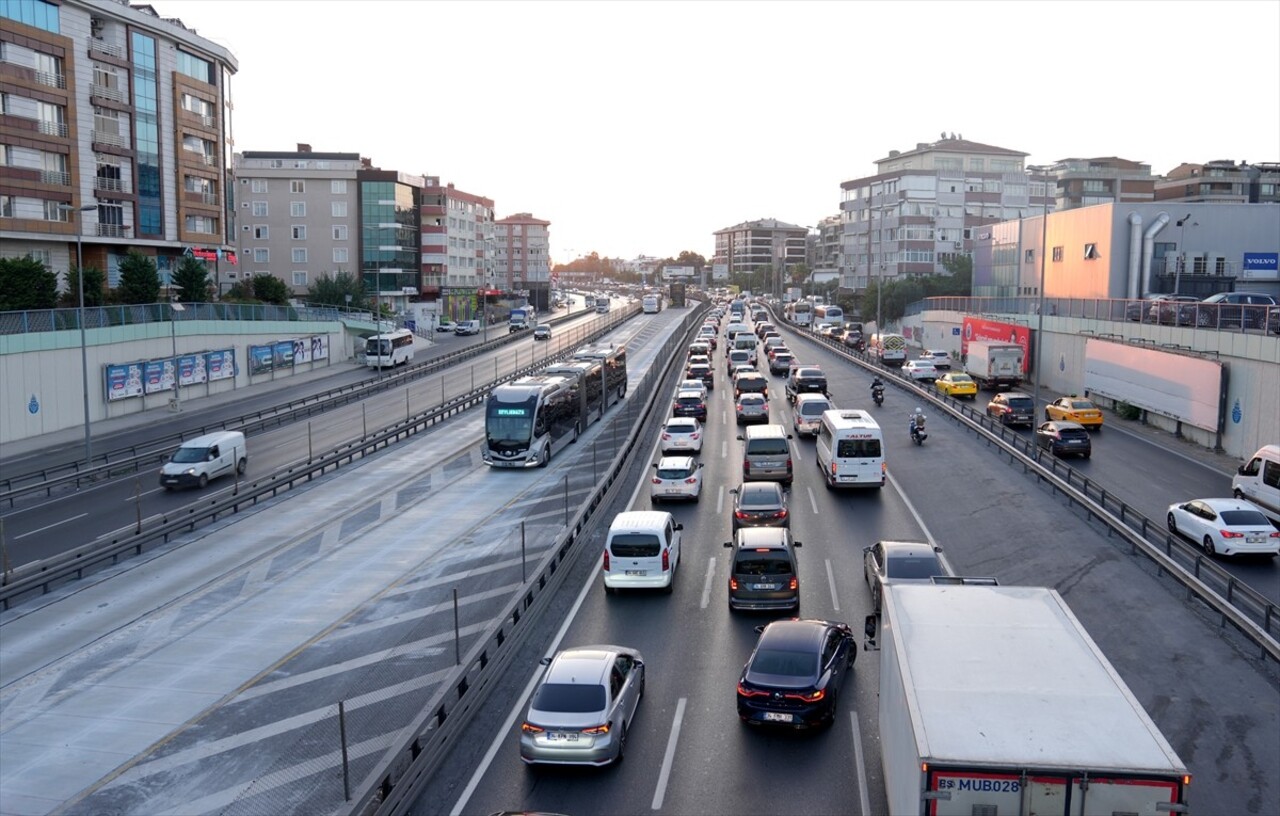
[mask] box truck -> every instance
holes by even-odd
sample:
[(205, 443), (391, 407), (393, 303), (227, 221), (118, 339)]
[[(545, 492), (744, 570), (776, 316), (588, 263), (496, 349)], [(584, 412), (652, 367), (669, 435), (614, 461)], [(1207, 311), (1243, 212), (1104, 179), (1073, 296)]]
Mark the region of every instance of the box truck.
[(536, 313), (533, 307), (529, 306), (519, 307), (511, 309), (509, 320), (509, 333), (514, 333), (519, 331), (536, 327), (537, 323)]
[(867, 617), (868, 649), (880, 647), (879, 725), (882, 762), (889, 813), (898, 816), (968, 816), (978, 813), (1066, 816), (1122, 813), (1149, 816), (1185, 811), (1190, 775), (1181, 760), (1058, 593), (1042, 587), (888, 584), (884, 587), (881, 616)]
[(1002, 388), (1015, 388), (1023, 381), (1024, 361), (1024, 351), (1020, 345), (1003, 342), (969, 340), (963, 369), (978, 382), (980, 387), (995, 390)]

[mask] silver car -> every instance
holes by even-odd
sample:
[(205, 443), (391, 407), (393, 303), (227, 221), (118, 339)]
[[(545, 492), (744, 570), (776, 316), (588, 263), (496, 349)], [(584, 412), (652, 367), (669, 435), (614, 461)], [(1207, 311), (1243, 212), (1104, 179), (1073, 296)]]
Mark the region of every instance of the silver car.
[(547, 668), (534, 691), (526, 717), (521, 727), (520, 756), (526, 764), (604, 765), (621, 761), (624, 755), (626, 736), (644, 692), (645, 678), (644, 660), (638, 651), (616, 645), (594, 645), (567, 649), (542, 661)]

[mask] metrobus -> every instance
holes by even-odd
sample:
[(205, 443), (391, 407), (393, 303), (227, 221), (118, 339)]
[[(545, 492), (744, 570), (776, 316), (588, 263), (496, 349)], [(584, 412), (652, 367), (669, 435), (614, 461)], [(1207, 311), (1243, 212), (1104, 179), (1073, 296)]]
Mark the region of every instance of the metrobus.
[(836, 326), (842, 326), (844, 314), (840, 306), (832, 304), (819, 304), (814, 307), (813, 312), (812, 326), (815, 331), (825, 325)]
[(609, 313), (611, 300), (607, 297), (597, 297), (595, 304), (595, 311), (600, 314)]
[(611, 395), (616, 395), (616, 400), (610, 395), (610, 403), (625, 397), (628, 385), (627, 379), (626, 350), (625, 346), (604, 343), (592, 346), (584, 346), (574, 353), (572, 359), (576, 361), (589, 360), (599, 361), (604, 369), (604, 390)]
[(485, 443), (482, 449), (482, 458), (486, 465), (498, 467), (545, 467), (557, 451), (577, 440), (582, 428), (580, 413), (581, 397), (579, 385), (568, 378), (558, 376), (536, 375), (494, 387), (485, 403)]
[(406, 329), (401, 329), (387, 333), (379, 334), (367, 339), (365, 353), (366, 366), (380, 368), (387, 366), (394, 366), (411, 361), (414, 355), (414, 334)]
[(648, 294), (643, 297), (642, 304), (643, 313), (648, 314), (653, 314), (658, 313), (661, 309), (661, 296), (654, 294)]
[(813, 315), (813, 305), (810, 301), (801, 300), (788, 304), (784, 310), (784, 314), (785, 318), (796, 326), (805, 327), (812, 325)]

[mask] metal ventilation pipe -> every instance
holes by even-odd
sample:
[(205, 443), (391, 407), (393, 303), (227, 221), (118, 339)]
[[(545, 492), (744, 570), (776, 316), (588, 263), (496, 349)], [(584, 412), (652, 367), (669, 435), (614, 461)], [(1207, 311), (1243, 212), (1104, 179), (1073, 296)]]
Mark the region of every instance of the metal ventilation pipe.
[(1128, 273), (1126, 281), (1127, 299), (1137, 299), (1146, 293), (1140, 290), (1141, 281), (1142, 235), (1142, 217), (1136, 212), (1131, 212), (1128, 216), (1128, 222), (1130, 226)]
[(1143, 238), (1142, 257), (1142, 288), (1143, 292), (1150, 291), (1150, 281), (1151, 269), (1154, 251), (1154, 237), (1170, 220), (1168, 213), (1163, 211), (1158, 213), (1155, 219), (1145, 232)]

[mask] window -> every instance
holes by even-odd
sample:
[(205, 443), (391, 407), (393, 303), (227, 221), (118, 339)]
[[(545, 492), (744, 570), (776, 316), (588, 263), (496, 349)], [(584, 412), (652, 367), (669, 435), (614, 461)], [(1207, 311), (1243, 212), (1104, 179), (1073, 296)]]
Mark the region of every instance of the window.
[(1035, 254), (1033, 249), (1026, 249), (1024, 255), (1024, 263), (1033, 263)]
[[(184, 92), (181, 96), (180, 102), (182, 109), (197, 116), (202, 117), (206, 120), (211, 120), (214, 112), (213, 105), (210, 101), (204, 99)], [(206, 121), (206, 125), (210, 122)]]
[(1055, 262), (1062, 262), (1064, 254), (1062, 246), (1055, 246), (1052, 251), (1052, 260)]
[(334, 247), (332, 253), (333, 263), (349, 263), (349, 250), (345, 247)]
[(963, 160), (957, 157), (937, 157), (934, 161), (935, 168), (939, 170), (963, 170)]
[(290, 180), (290, 192), (294, 194), (300, 194), (305, 193), (305, 184), (304, 180)]
[(332, 236), (333, 240), (341, 240), (343, 241), (348, 240), (348, 227), (345, 225), (334, 225), (332, 229)]
[(19, 2), (8, 2), (0, 3), (0, 17), (11, 19), (56, 34), (60, 33), (59, 22), (59, 6), (42, 0), (23, 0)]
[(291, 238), (294, 240), (306, 240), (306, 225), (292, 225), (291, 230)]
[(268, 192), (268, 180), (266, 179), (256, 178), (251, 180), (251, 192), (257, 194), (264, 194)]
[(254, 239), (259, 240), (265, 240), (269, 239), (269, 225), (254, 225), (252, 230)]
[(1086, 243), (1084, 250), (1084, 259), (1088, 260), (1092, 260), (1100, 258), (1100, 256), (1095, 243)]
[(44, 220), (52, 221), (67, 222), (70, 220), (70, 216), (69, 211), (62, 209), (60, 202), (46, 200), (43, 202), (44, 206)]
[(343, 179), (333, 179), (331, 182), (331, 194), (347, 194), (347, 181)]
[(290, 202), (290, 217), (306, 217), (306, 206), (305, 202), (297, 201)]
[(969, 158), (969, 169), (972, 171), (976, 171), (980, 172), (984, 170), (985, 162), (983, 158)]
[(269, 248), (255, 248), (253, 251), (253, 259), (256, 264), (267, 264), (269, 261)]
[(177, 67), (179, 72), (194, 79), (214, 85), (215, 78), (212, 63), (188, 53), (179, 51), (177, 55)]
[(0, 217), (13, 217), (13, 197), (6, 195), (4, 196), (0, 196)]
[(295, 270), (291, 272), (292, 280), (292, 285), (297, 286), (308, 286), (308, 272), (301, 270)]
[(217, 219), (212, 217), (191, 215), (185, 216), (185, 226), (187, 231), (197, 233), (214, 235), (217, 234)]
[(332, 217), (346, 217), (348, 209), (346, 201), (335, 201), (331, 203)]
[(251, 212), (254, 217), (268, 217), (268, 202), (264, 201), (253, 201), (251, 205)]
[(303, 248), (295, 248), (291, 250), (292, 262), (300, 264), (307, 263), (307, 250), (304, 246)]

